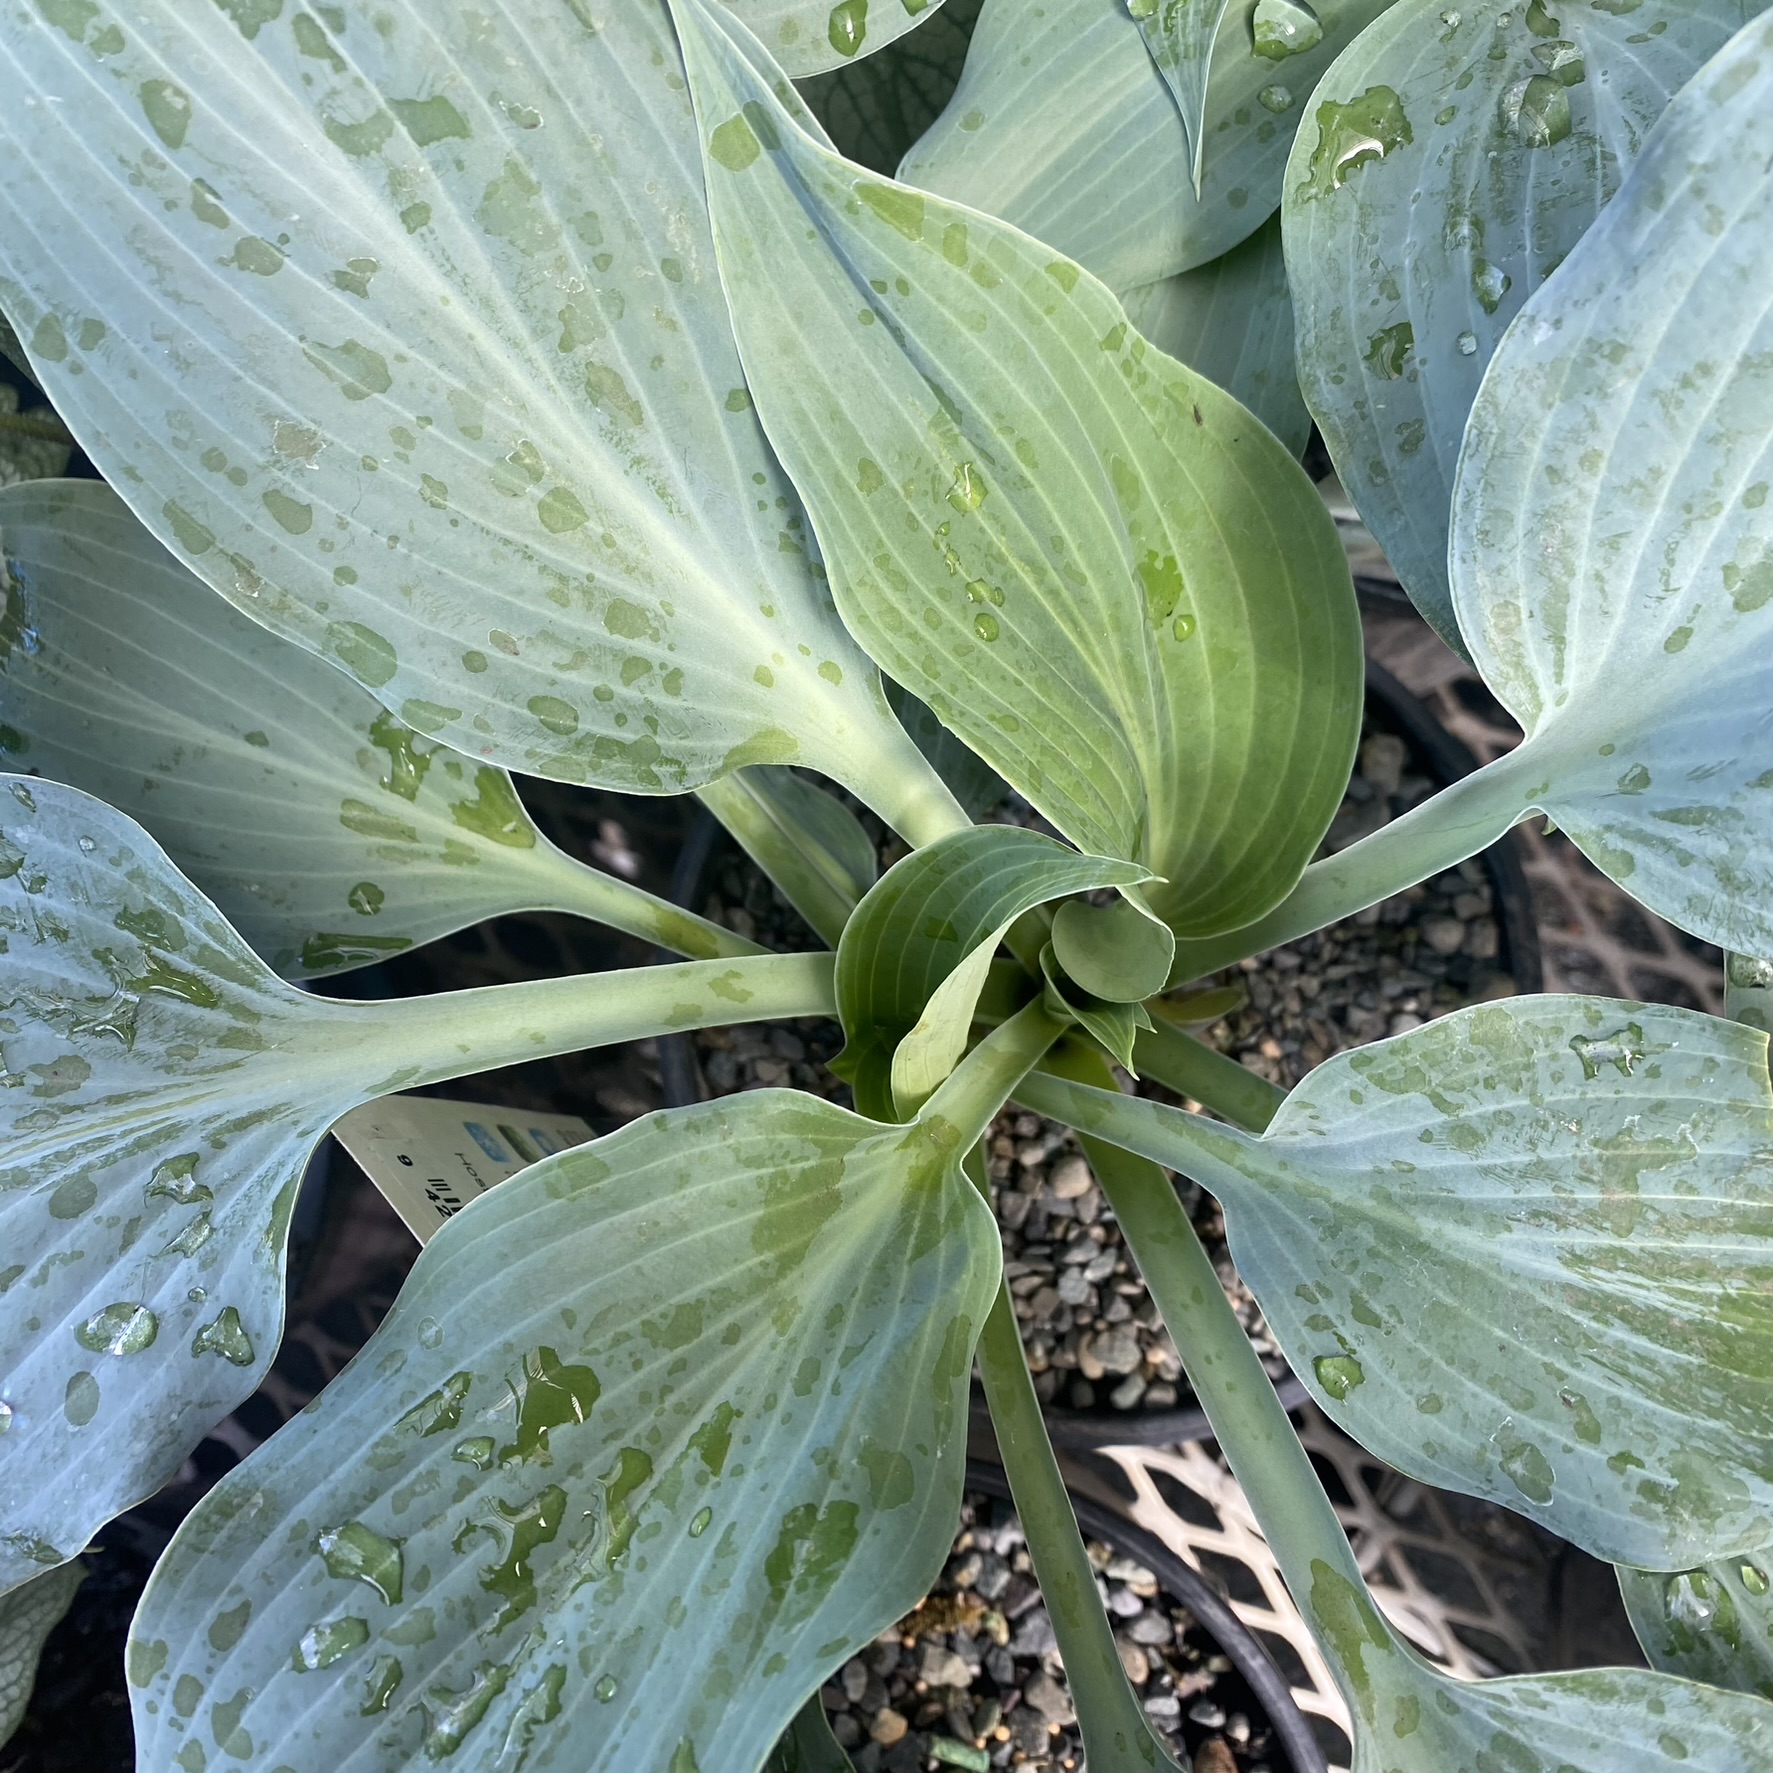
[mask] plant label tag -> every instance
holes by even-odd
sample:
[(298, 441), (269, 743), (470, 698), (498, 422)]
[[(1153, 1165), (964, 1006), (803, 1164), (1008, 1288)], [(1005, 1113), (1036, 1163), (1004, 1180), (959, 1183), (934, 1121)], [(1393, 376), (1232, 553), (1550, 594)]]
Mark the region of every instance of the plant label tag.
[(334, 1124), (330, 1131), (385, 1197), (423, 1245), (449, 1218), (497, 1184), (544, 1157), (591, 1140), (594, 1131), (578, 1116), (411, 1095), (393, 1095), (354, 1109)]

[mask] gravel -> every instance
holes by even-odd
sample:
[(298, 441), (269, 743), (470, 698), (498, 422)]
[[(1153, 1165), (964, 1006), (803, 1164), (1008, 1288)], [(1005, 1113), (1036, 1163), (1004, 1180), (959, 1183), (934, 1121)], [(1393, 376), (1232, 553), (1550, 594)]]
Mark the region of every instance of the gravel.
[[(820, 1693), (834, 1733), (860, 1773), (933, 1773), (944, 1768), (1078, 1769), (1083, 1763), (1081, 1739), (1049, 1618), (1036, 1586), (1021, 1529), (1009, 1505), (969, 1492), (949, 1562), (929, 1598), (835, 1674)], [(1197, 1773), (1275, 1773), (1284, 1764), (1263, 1717), (1232, 1667), (1186, 1609), (1163, 1594), (1149, 1572), (1095, 1540), (1087, 1544), (1125, 1669), (1168, 1745), (1194, 1754)]]

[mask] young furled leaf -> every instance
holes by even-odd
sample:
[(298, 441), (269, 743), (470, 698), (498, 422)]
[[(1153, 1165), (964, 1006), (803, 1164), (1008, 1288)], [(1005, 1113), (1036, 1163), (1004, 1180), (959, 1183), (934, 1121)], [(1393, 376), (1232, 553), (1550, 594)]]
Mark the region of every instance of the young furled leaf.
[(1583, 0), (1490, 1), (1449, 11), (1441, 0), (1400, 0), (1343, 53), (1312, 97), (1288, 164), (1284, 210), (1304, 388), (1343, 481), (1416, 604), (1452, 646), (1464, 651), (1448, 578), (1448, 529), (1454, 474), (1472, 403), (1501, 336), (1535, 290), (1559, 267), (1625, 178), (1667, 101), (1760, 5), (1758, 0), (1653, 0), (1624, 9)]
[(397, 0), (365, 13), (93, 0), (46, 15), (24, 0), (0, 6), (0, 62), (11, 98), (0, 124), (0, 292), (51, 395), (91, 456), (151, 530), (254, 619), (339, 663), (397, 713), (463, 753), (536, 774), (645, 792), (680, 792), (749, 762), (818, 762), (896, 822), (954, 824), (954, 808), (886, 710), (875, 672), (830, 608), (795, 497), (751, 410), (713, 260), (693, 117), (663, 0), (609, 7)]
[[(898, 169), (903, 180), (1012, 221), (1082, 265), (1122, 294), (1216, 260), (1247, 238), (1278, 206), (1287, 154), (1315, 84), (1338, 54), (1391, 0), (1317, 0), (1311, 9), (1325, 34), (1315, 46), (1278, 61), (1257, 53), (1252, 29), (1219, 30), (1208, 70), (1203, 179), (1196, 194), (1188, 135), (1173, 97), (1146, 51), (1125, 0), (986, 0), (954, 99)], [(1292, 0), (1269, 0), (1270, 7), (1297, 14)], [(1208, 9), (1213, 0), (1187, 0)]]
[(1015, 921), (1034, 907), (1075, 892), (1138, 885), (1150, 877), (1136, 865), (1077, 854), (1043, 835), (1013, 826), (978, 826), (913, 852), (890, 869), (859, 905), (838, 946), (835, 994), (847, 1041), (838, 1069), (852, 1083), (860, 1110), (882, 1120), (899, 1119), (896, 1102), (910, 1110), (932, 1092), (960, 1059), (992, 957)]
[[(363, 965), (483, 919), (526, 908), (578, 912), (697, 958), (760, 952), (755, 945), (566, 856), (537, 831), (504, 771), (448, 751), (390, 713), (348, 676), (241, 615), (163, 550), (103, 482), (40, 481), (0, 491), (0, 634), (31, 637), (0, 648), (0, 742), (15, 765), (83, 789), (137, 818), (248, 941), (283, 977), (311, 978)], [(407, 714), (424, 723), (432, 711), (407, 703)]]
[(816, 1012), (829, 1004), (830, 956), (755, 956), (378, 1003), (337, 1003), (278, 981), (135, 823), (86, 795), (47, 780), (0, 777), (0, 927), (6, 943), (0, 1018), (0, 1343), (8, 1362), (0, 1384), (0, 1592), (75, 1554), (106, 1519), (155, 1490), (210, 1428), (253, 1391), (273, 1357), (281, 1327), (284, 1243), (296, 1188), (312, 1148), (340, 1113), (385, 1093), (525, 1059), (709, 1023)]
[(1315, 848), (1345, 784), (1358, 724), (1362, 664), (1358, 621), (1343, 553), (1317, 494), (1277, 441), (1221, 390), (1144, 344), (1102, 284), (1009, 225), (860, 171), (828, 150), (783, 103), (759, 47), (697, 0), (677, 8), (704, 134), (717, 246), (751, 386), (769, 433), (807, 499), (843, 617), (894, 679), (910, 689), (1083, 851), (1140, 862), (1156, 877), (1151, 906), (1179, 930), (1201, 933), (1245, 923), (1286, 894)]
[(1324, 1063), (1295, 1089), (1259, 1139), (1175, 1109), (1037, 1077), (1017, 1092), (1028, 1105), (1193, 1176), (1223, 1200), (1232, 1253), (1289, 1360), (1332, 1419), (1385, 1460), (1423, 1480), (1503, 1503), (1608, 1560), (1667, 1570), (1773, 1542), (1773, 1205), (1773, 1103), (1765, 1035), (1686, 1010), (1589, 998), (1534, 997), (1470, 1009)]
[(156, 1573), (134, 1622), (135, 1720), (144, 1765), (176, 1765), (181, 1745), (207, 1737), (257, 1765), (341, 1766), (387, 1773), (464, 1750), (473, 1766), (752, 1773), (816, 1684), (912, 1606), (941, 1568), (960, 1499), (971, 1352), (999, 1278), (999, 1244), (989, 1209), (959, 1168), (966, 1144), (946, 1119), (886, 1129), (812, 1097), (768, 1090), (658, 1115), (531, 1167), (447, 1223), (423, 1252), (392, 1313), (348, 1371), (198, 1505)]

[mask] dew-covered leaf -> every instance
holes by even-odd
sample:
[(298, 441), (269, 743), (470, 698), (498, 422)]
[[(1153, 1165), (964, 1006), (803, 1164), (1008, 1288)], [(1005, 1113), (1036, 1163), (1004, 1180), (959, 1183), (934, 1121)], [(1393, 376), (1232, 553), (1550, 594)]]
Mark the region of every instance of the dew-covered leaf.
[(0, 1747), (8, 1741), (24, 1717), (35, 1681), (43, 1643), (67, 1610), (87, 1571), (77, 1560), (47, 1571), (0, 1597)]
[[(840, 1063), (862, 1111), (883, 1120), (894, 1119), (894, 1083), (919, 1097), (934, 1088), (960, 1058), (991, 957), (1015, 920), (1036, 906), (1075, 892), (1139, 884), (1149, 876), (1133, 864), (1079, 854), (1040, 834), (1013, 826), (979, 826), (917, 850), (890, 869), (862, 902), (843, 933), (837, 957), (836, 998), (847, 1041)], [(895, 1051), (915, 1033), (915, 1053), (895, 1066)]]
[(1765, 1701), (1638, 1669), (1608, 1668), (1475, 1681), (1456, 1680), (1433, 1668), (1400, 1641), (1365, 1591), (1345, 1573), (1315, 1560), (1303, 1604), (1344, 1690), (1355, 1725), (1354, 1773), (1571, 1773), (1756, 1773), (1764, 1766), (1773, 1710)]
[(943, 0), (726, 0), (732, 9), (767, 46), (791, 78), (815, 75), (873, 54), (895, 42), (933, 13)]
[(887, 1129), (808, 1096), (770, 1090), (658, 1115), (529, 1168), (453, 1218), (425, 1249), (393, 1312), (350, 1369), (199, 1504), (159, 1567), (134, 1623), (135, 1721), (144, 1765), (174, 1766), (183, 1744), (211, 1741), (256, 1764), (393, 1772), (458, 1752), (473, 1766), (752, 1773), (816, 1685), (921, 1597), (950, 1547), (961, 1488), (971, 1349), (1000, 1276), (990, 1211), (958, 1167), (963, 1145), (945, 1120)]
[(1325, 35), (1314, 47), (1278, 61), (1255, 53), (1253, 29), (1241, 25), (1220, 30), (1209, 69), (1203, 183), (1195, 194), (1187, 130), (1123, 0), (986, 0), (955, 97), (899, 169), (904, 180), (1012, 221), (1125, 292), (1216, 260), (1250, 235), (1278, 207), (1287, 153), (1314, 86), (1340, 50), (1391, 0), (1325, 0), (1313, 7)]
[(822, 939), (835, 948), (847, 919), (877, 878), (878, 859), (874, 844), (854, 813), (829, 791), (786, 767), (756, 766), (737, 771), (701, 792), (704, 803)]
[(1600, 868), (1661, 916), (1728, 949), (1773, 959), (1773, 655), (1773, 22), (1761, 19), (1742, 30), (1669, 105), (1622, 188), (1553, 278), (1532, 297), (1500, 346), (1473, 409), (1456, 485), (1451, 562), (1456, 616), (1480, 671), (1529, 736), (1509, 763), (1526, 776), (1532, 797)]
[(1296, 457), (1303, 453), (1312, 427), (1295, 372), (1293, 308), (1286, 281), (1279, 217), (1274, 216), (1246, 241), (1205, 266), (1124, 292), (1121, 299), (1132, 324), (1154, 344), (1231, 393), (1265, 423)]
[(1664, 1573), (1623, 1568), (1619, 1571), (1621, 1591), (1635, 1633), (1653, 1667), (1693, 1680), (1773, 1699), (1773, 1605), (1766, 1557), (1759, 1555), (1724, 1559), (1699, 1569)]
[(1347, 49), (1312, 97), (1288, 164), (1284, 205), (1304, 389), (1344, 483), (1416, 604), (1449, 642), (1463, 651), (1448, 579), (1448, 526), (1455, 469), (1473, 399), (1502, 334), (1530, 296), (1560, 265), (1620, 185), (1670, 98), (1759, 6), (1758, 0), (1533, 0), (1447, 8), (1442, 0), (1401, 0)]
[(1027, 1103), (1192, 1175), (1223, 1199), (1231, 1250), (1290, 1363), (1334, 1421), (1382, 1458), (1419, 1479), (1503, 1503), (1612, 1562), (1671, 1569), (1773, 1543), (1773, 1127), (1765, 1035), (1686, 1010), (1593, 998), (1537, 997), (1472, 1008), (1324, 1063), (1294, 1090), (1260, 1139), (1170, 1109), (1032, 1077), (1017, 1092)]
[(136, 824), (101, 802), (49, 780), (0, 777), (0, 929), (7, 947), (0, 991), (0, 1456), (0, 1592), (74, 1555), (105, 1520), (158, 1487), (209, 1429), (254, 1390), (274, 1354), (281, 1327), (284, 1241), (295, 1189), (313, 1147), (340, 1113), (382, 1094), (523, 1059), (708, 1023), (817, 1012), (829, 1003), (830, 957), (772, 956), (694, 963), (390, 1002), (350, 1004), (313, 996), (277, 979)]
[(374, 11), (85, 0), (50, 8), (9, 0), (0, 9), (0, 62), (9, 99), (0, 126), (0, 293), (48, 390), (86, 449), (150, 529), (247, 614), (345, 667), (395, 712), (423, 703), (431, 736), (504, 767), (646, 792), (682, 791), (748, 762), (815, 762), (891, 810), (925, 772), (885, 710), (873, 668), (842, 628), (811, 558), (801, 509), (752, 412), (714, 265), (693, 116), (664, 0), (607, 6), (394, 0)]
[(1151, 904), (1182, 932), (1232, 927), (1261, 914), (1296, 882), (1341, 796), (1356, 734), (1362, 670), (1358, 621), (1343, 553), (1319, 497), (1281, 445), (1227, 394), (1145, 344), (1101, 283), (1009, 225), (860, 171), (805, 132), (778, 99), (761, 50), (694, 0), (678, 9), (704, 131), (718, 250), (754, 395), (771, 436), (807, 499), (843, 617), (894, 679), (910, 689), (1082, 850), (1142, 862), (1159, 878)]
[[(1149, 54), (1168, 85), (1182, 118), (1189, 145), (1192, 180), (1197, 190), (1201, 187), (1205, 148), (1204, 127), (1207, 105), (1207, 90), (1215, 43), (1229, 18), (1243, 9), (1231, 0), (1128, 0), (1127, 13), (1137, 20)], [(1312, 42), (1321, 40), (1321, 26)]]
[[(343, 673), (238, 613), (161, 548), (103, 482), (43, 481), (0, 490), (0, 739), (12, 765), (81, 788), (134, 816), (257, 951), (285, 978), (313, 977), (374, 962), (462, 926), (514, 910), (546, 908), (580, 912), (696, 957), (756, 951), (752, 945), (566, 856), (537, 831), (504, 771), (446, 749), (398, 719)], [(436, 711), (408, 702), (407, 717), (427, 726)]]

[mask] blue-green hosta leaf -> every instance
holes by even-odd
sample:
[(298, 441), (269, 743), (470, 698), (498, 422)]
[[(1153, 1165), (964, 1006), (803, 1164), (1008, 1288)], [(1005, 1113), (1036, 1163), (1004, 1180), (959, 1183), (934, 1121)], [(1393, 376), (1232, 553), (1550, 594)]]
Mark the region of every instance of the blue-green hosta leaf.
[(0, 1747), (6, 1743), (23, 1719), (34, 1685), (39, 1657), (46, 1638), (67, 1610), (87, 1572), (77, 1560), (45, 1572), (0, 1598)]
[(664, 3), (394, 1), (375, 12), (84, 0), (44, 12), (29, 0), (0, 4), (0, 65), (10, 97), (0, 129), (0, 292), (50, 393), (92, 457), (154, 532), (253, 618), (339, 662), (396, 712), (424, 704), (426, 730), (463, 753), (534, 773), (650, 792), (685, 790), (746, 762), (811, 761), (892, 807), (925, 772), (885, 711), (873, 668), (844, 631), (811, 560), (801, 510), (752, 413), (714, 266), (693, 117)]
[(1622, 188), (1556, 275), (1530, 301), (1500, 347), (1474, 406), (1456, 483), (1451, 564), (1458, 623), (1486, 680), (1529, 735), (1508, 763), (1535, 789), (1531, 797), (1598, 865), (1654, 911), (1698, 935), (1758, 958), (1773, 958), (1773, 733), (1764, 716), (1773, 694), (1773, 21), (1759, 20), (1742, 30), (1670, 104)]
[(830, 792), (783, 766), (754, 766), (736, 772), (703, 790), (702, 799), (756, 864), (768, 875), (822, 939), (835, 948), (847, 919), (877, 877), (878, 859), (874, 844), (853, 812)]
[(943, 0), (729, 0), (731, 8), (770, 49), (785, 71), (793, 78), (815, 75), (868, 55), (897, 40), (927, 16)]
[(1128, 0), (1127, 13), (1138, 21), (1148, 51), (1170, 90), (1182, 117), (1189, 144), (1192, 179), (1197, 192), (1201, 187), (1205, 148), (1204, 130), (1208, 83), (1215, 44), (1228, 18), (1240, 9), (1230, 0)]
[(295, 1189), (312, 1148), (340, 1113), (384, 1093), (527, 1058), (715, 1021), (809, 1013), (829, 1004), (830, 957), (764, 955), (374, 1004), (330, 1002), (279, 981), (132, 820), (86, 795), (47, 780), (0, 777), (0, 930), (6, 943), (0, 1007), (0, 1592), (75, 1554), (103, 1521), (163, 1483), (192, 1445), (256, 1387), (274, 1352), (281, 1326), (284, 1238)]
[(1231, 1250), (1289, 1360), (1333, 1419), (1381, 1457), (1418, 1478), (1503, 1503), (1611, 1561), (1669, 1570), (1773, 1542), (1773, 1132), (1766, 1036), (1692, 1011), (1590, 998), (1536, 997), (1470, 1009), (1323, 1064), (1292, 1092), (1263, 1137), (1244, 1135), (1168, 1108), (1032, 1078), (1017, 1093), (1031, 1105), (1191, 1174), (1223, 1198)]
[(1623, 8), (1608, 0), (1494, 0), (1449, 11), (1440, 0), (1401, 0), (1345, 51), (1314, 94), (1288, 163), (1284, 204), (1304, 392), (1349, 491), (1417, 605), (1453, 646), (1465, 649), (1454, 614), (1446, 560), (1453, 478), (1471, 404), (1502, 334), (1530, 296), (1566, 257), (1622, 182), (1671, 96), (1760, 7), (1759, 0), (1648, 0)]
[(1773, 1708), (1760, 1698), (1725, 1692), (1659, 1673), (1614, 1668), (1476, 1681), (1456, 1680), (1431, 1667), (1402, 1643), (1352, 1576), (1317, 1559), (1301, 1602), (1342, 1684), (1355, 1723), (1353, 1773), (1625, 1773), (1755, 1773), (1765, 1765), (1767, 1742), (1773, 1734)]
[(1619, 1573), (1621, 1589), (1633, 1629), (1653, 1666), (1685, 1678), (1773, 1699), (1773, 1602), (1769, 1599), (1770, 1583), (1765, 1558), (1742, 1557), (1723, 1560), (1699, 1569), (1667, 1573), (1622, 1568)]
[(1293, 309), (1286, 281), (1279, 216), (1274, 216), (1246, 241), (1205, 266), (1125, 292), (1121, 298), (1130, 321), (1148, 340), (1230, 392), (1268, 426), (1295, 457), (1303, 453), (1312, 427), (1295, 372)]
[(1138, 885), (1149, 877), (1136, 865), (1076, 853), (1040, 834), (1012, 826), (978, 826), (915, 851), (895, 865), (866, 896), (842, 934), (836, 966), (836, 998), (848, 1043), (841, 1062), (862, 1111), (882, 1120), (895, 1119), (895, 1087), (913, 1103), (930, 1093), (960, 1058), (992, 956), (1015, 920), (1036, 906), (1075, 892)]
[(454, 1217), (425, 1249), (391, 1316), (343, 1376), (203, 1500), (162, 1561), (134, 1622), (135, 1718), (144, 1766), (175, 1766), (182, 1744), (211, 1742), (252, 1764), (392, 1773), (457, 1752), (472, 1766), (753, 1773), (817, 1682), (914, 1604), (941, 1566), (959, 1507), (971, 1350), (999, 1278), (998, 1235), (984, 1202), (960, 1171), (958, 1131), (943, 1120), (886, 1129), (813, 1098), (772, 1090), (655, 1116), (530, 1168)]
[(1183, 932), (1236, 926), (1278, 900), (1298, 878), (1342, 792), (1355, 735), (1362, 668), (1359, 629), (1344, 557), (1316, 492), (1274, 438), (1217, 387), (1145, 345), (1102, 284), (1009, 225), (860, 171), (820, 144), (779, 101), (761, 48), (693, 0), (678, 9), (704, 131), (717, 245), (751, 385), (766, 426), (807, 500), (845, 619), (895, 680), (911, 689), (1082, 850), (1141, 862), (1160, 878), (1151, 904)]
[(537, 832), (505, 772), (442, 748), (391, 714), (344, 674), (238, 613), (160, 547), (104, 483), (44, 480), (0, 491), (0, 741), (15, 766), (77, 786), (135, 816), (273, 968), (287, 977), (313, 977), (369, 963), (468, 924), (520, 908), (576, 910), (697, 957), (756, 951), (755, 946), (567, 857)]
[(765, 1764), (764, 1773), (852, 1773), (852, 1765), (846, 1753), (836, 1741), (828, 1717), (818, 1695), (814, 1695), (802, 1704), (792, 1723), (779, 1740)]
[(959, 87), (947, 109), (899, 168), (902, 179), (1014, 222), (1100, 276), (1120, 293), (1216, 260), (1251, 234), (1279, 205), (1286, 156), (1313, 87), (1338, 53), (1391, 0), (1325, 0), (1314, 7), (1325, 34), (1316, 47), (1279, 62), (1255, 53), (1249, 28), (1221, 30), (1210, 65), (1202, 191), (1195, 193), (1187, 130), (1122, 0), (986, 0)]

